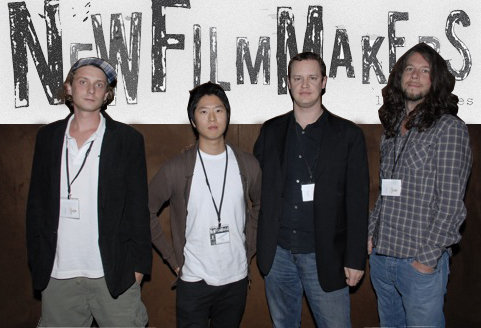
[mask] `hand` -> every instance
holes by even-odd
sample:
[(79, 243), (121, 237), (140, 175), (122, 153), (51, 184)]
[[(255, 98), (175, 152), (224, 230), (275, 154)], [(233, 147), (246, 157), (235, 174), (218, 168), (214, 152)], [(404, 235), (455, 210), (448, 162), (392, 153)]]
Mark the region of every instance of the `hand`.
[(367, 247), (368, 255), (371, 255), (373, 247), (372, 238), (372, 236), (370, 236), (369, 238), (368, 236)]
[(137, 283), (140, 284), (141, 284), (143, 278), (143, 274), (138, 272), (135, 272), (135, 278)]
[(346, 276), (346, 282), (349, 286), (353, 287), (357, 285), (361, 279), (365, 271), (344, 267), (344, 271)]
[(418, 271), (422, 273), (429, 274), (433, 272), (434, 272), (434, 268), (430, 267), (419, 262), (415, 260), (414, 260), (411, 265)]

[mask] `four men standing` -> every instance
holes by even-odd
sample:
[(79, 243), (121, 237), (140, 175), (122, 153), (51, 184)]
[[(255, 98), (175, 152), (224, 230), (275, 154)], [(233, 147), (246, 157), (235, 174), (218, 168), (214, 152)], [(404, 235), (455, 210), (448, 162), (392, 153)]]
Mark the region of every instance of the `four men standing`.
[[(459, 228), (466, 215), (463, 199), (472, 159), (466, 125), (456, 116), (458, 98), (452, 94), (454, 79), (442, 58), (426, 44), (418, 44), (397, 61), (383, 92), (384, 103), (378, 113), (385, 130), (381, 142), (380, 194), (368, 221), (369, 174), (363, 132), (354, 124), (332, 114), (321, 104), (327, 81), (325, 64), (317, 54), (306, 52), (292, 57), (288, 69), (288, 83), (294, 110), (265, 122), (254, 147), (255, 157), (227, 144), (225, 139), (230, 117), (230, 104), (224, 91), (219, 85), (208, 82), (191, 90), (187, 111), (197, 143), (162, 166), (151, 182), (148, 200), (153, 243), (177, 275), (177, 326), (239, 327), (245, 307), (249, 264), (257, 249), (257, 261), (265, 282), (269, 310), (275, 327), (296, 327), (300, 325), (302, 297), (305, 293), (318, 327), (350, 327), (349, 286), (356, 286), (363, 276), (367, 253), (370, 253), (371, 279), (378, 298), (378, 308), (382, 326), (444, 326), (443, 303), (449, 270), (449, 247), (460, 240)], [(143, 137), (133, 129), (110, 118), (104, 111), (113, 98), (116, 76), (114, 68), (100, 58), (85, 58), (73, 65), (64, 84), (65, 103), (73, 112), (66, 119), (48, 125), (40, 130), (37, 137), (27, 209), (27, 247), (34, 288), (42, 291), (42, 326), (89, 326), (94, 317), (101, 326), (146, 326), (147, 314), (140, 298), (140, 282), (151, 266), (150, 232), (148, 221), (146, 171)], [(172, 244), (168, 240), (158, 220), (158, 213), (168, 202), (170, 206)]]

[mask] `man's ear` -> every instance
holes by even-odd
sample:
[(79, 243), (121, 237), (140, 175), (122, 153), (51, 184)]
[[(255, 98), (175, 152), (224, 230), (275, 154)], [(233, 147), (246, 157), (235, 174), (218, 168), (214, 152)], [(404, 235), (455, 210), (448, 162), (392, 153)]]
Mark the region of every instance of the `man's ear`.
[(326, 88), (327, 80), (327, 76), (324, 76), (322, 79), (322, 89), (325, 89)]
[(64, 87), (67, 95), (73, 96), (72, 95), (72, 93), (71, 88), (72, 90), (71, 84), (67, 82), (68, 83), (64, 83)]
[(105, 103), (108, 97), (110, 92), (108, 91), (107, 91), (104, 96), (103, 102)]

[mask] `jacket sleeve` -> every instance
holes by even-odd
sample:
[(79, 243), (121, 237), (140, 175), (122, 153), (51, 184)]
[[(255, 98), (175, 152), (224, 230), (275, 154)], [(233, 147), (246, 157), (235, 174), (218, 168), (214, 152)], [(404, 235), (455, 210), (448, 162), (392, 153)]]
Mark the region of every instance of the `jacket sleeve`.
[[(382, 203), (381, 194), (381, 188), (382, 178), (381, 173), (379, 175), (379, 193), (375, 203), (374, 207), (370, 213), (369, 216), (368, 233), (368, 237), (373, 237), (374, 233), (380, 217), (380, 212)], [(380, 148), (382, 148), (382, 143), (384, 139), (384, 135), (381, 138)], [(382, 156), (380, 156), (380, 161), (382, 161)], [(379, 171), (380, 173), (382, 171), (380, 167)], [(381, 163), (380, 162), (380, 166), (381, 168)]]
[(147, 176), (144, 141), (142, 136), (139, 132), (131, 145), (132, 154), (128, 157), (130, 162), (127, 179), (128, 184), (127, 202), (128, 214), (131, 221), (131, 242), (132, 240), (135, 267), (134, 268), (135, 272), (146, 274), (150, 274), (152, 263), (151, 235), (149, 225), (149, 217), (147, 204), (148, 200), (147, 187)]
[(158, 216), (165, 203), (169, 201), (173, 192), (172, 183), (173, 178), (171, 174), (169, 174), (169, 163), (161, 167), (149, 184), (149, 200), (150, 222), (150, 226), (152, 237), (152, 242), (156, 249), (160, 252), (162, 256), (169, 264), (172, 269), (175, 270), (179, 267), (172, 244), (168, 240), (163, 230)]
[(347, 162), (346, 177), (345, 203), (347, 222), (347, 242), (344, 262), (345, 267), (360, 270), (364, 270), (367, 256), (367, 231), (368, 217), (369, 195), (369, 176), (367, 156), (364, 138), (361, 128), (356, 128), (351, 137)]
[[(262, 178), (261, 170), (258, 163), (256, 159), (253, 159), (254, 164), (253, 167), (253, 179), (250, 185), (249, 194), (252, 206), (251, 210), (252, 212), (252, 228), (257, 232), (259, 212), (260, 211), (261, 189)], [(256, 250), (256, 234), (252, 240), (253, 245), (252, 246), (253, 249)]]
[(42, 212), (42, 196), (45, 191), (42, 187), (49, 185), (43, 182), (47, 177), (43, 172), (42, 165), (43, 167), (42, 154), (42, 144), (46, 144), (41, 142), (42, 128), (38, 133), (36, 139), (34, 151), (27, 204), (26, 215), (26, 235), (27, 247), (28, 263), (31, 271), (36, 260), (37, 254), (40, 249), (39, 241), (40, 235)]
[(261, 168), (263, 167), (263, 161), (264, 141), (265, 138), (264, 135), (265, 134), (264, 129), (265, 131), (264, 124), (261, 128), (260, 133), (254, 145), (253, 153), (254, 155), (257, 159), (259, 163)]

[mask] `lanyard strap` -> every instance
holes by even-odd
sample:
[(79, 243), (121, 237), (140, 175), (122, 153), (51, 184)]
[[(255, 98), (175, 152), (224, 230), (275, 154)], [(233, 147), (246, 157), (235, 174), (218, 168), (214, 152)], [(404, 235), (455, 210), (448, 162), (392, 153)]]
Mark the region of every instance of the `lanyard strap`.
[(222, 227), (221, 226), (221, 211), (223, 203), (226, 181), (228, 162), (228, 153), (227, 146), (225, 147), (226, 151), (226, 160), (224, 176), (222, 191), (220, 203), (218, 208), (217, 206), (213, 196), (208, 178), (203, 160), (200, 152), (199, 147), (197, 147), (197, 151), (201, 162), (207, 185), (211, 195), (212, 200), (218, 219), (218, 228)]
[(70, 199), (71, 195), (71, 186), (77, 178), (82, 170), (86, 162), (88, 156), (92, 148), (94, 141), (94, 140), (91, 141), (89, 147), (86, 152), (85, 156), (81, 165), (77, 173), (71, 182), (70, 181), (69, 170), (68, 149), (68, 141), (66, 137), (66, 165), (67, 181), (68, 195), (68, 199)]
[[(301, 153), (301, 155), (304, 161), (308, 171), (309, 175), (309, 183), (311, 183), (314, 181), (313, 178), (313, 173), (311, 167), (308, 162), (304, 152), (303, 149), (303, 144), (299, 135), (298, 130), (298, 124), (294, 121), (295, 126), (296, 136), (299, 143), (299, 149)], [(319, 157), (320, 155), (320, 148), (318, 148), (318, 150), (314, 159), (313, 166), (315, 168)]]
[(397, 134), (394, 141), (394, 152), (393, 167), (392, 169), (390, 178), (392, 178), (393, 175), (397, 166), (397, 164), (399, 160), (404, 152), (406, 146), (409, 140), (411, 134), (411, 130), (409, 130), (407, 134), (407, 135), (406, 139), (402, 145), (401, 149), (399, 154), (397, 154), (396, 155), (398, 146), (397, 145)]

